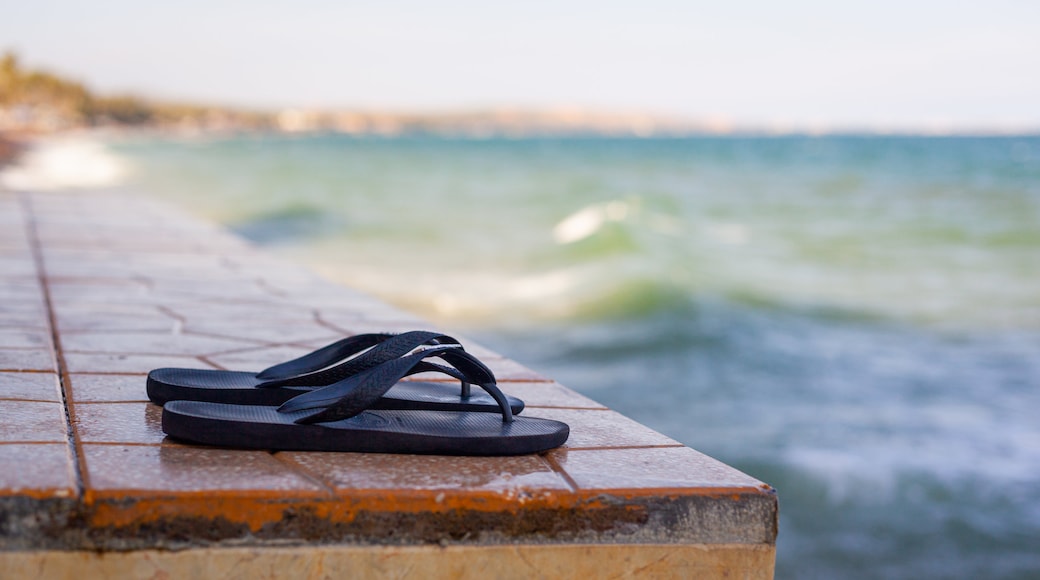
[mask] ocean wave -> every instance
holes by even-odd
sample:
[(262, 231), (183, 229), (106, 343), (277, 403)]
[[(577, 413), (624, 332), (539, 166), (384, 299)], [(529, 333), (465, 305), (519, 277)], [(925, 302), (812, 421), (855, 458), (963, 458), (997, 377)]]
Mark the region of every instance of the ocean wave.
[(568, 215), (553, 226), (552, 237), (555, 243), (561, 246), (579, 246), (597, 242), (600, 237), (619, 239), (618, 231), (628, 233), (627, 240), (639, 233), (670, 236), (680, 235), (682, 231), (681, 222), (673, 217), (664, 213), (648, 209), (643, 199), (639, 197), (632, 197), (627, 199), (617, 199), (588, 205)]
[(20, 190), (46, 191), (110, 187), (122, 183), (129, 175), (129, 165), (127, 161), (114, 153), (102, 142), (88, 137), (71, 136), (52, 138), (38, 141), (15, 165), (0, 172), (0, 184), (9, 189)]
[(571, 244), (585, 239), (602, 230), (606, 224), (623, 221), (632, 213), (633, 207), (631, 203), (616, 200), (608, 202), (591, 205), (576, 211), (559, 222), (553, 229), (553, 238), (559, 244)]
[(234, 232), (254, 242), (263, 245), (290, 243), (299, 243), (339, 231), (344, 226), (335, 214), (307, 204), (291, 203), (283, 207), (230, 222), (227, 226)]

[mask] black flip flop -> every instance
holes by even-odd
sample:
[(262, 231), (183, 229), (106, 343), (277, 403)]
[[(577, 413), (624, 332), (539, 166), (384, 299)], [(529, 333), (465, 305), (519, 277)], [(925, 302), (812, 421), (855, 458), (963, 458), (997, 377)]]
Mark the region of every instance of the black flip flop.
[[(170, 401), (181, 400), (248, 405), (279, 405), (296, 396), (333, 383), (411, 352), (420, 346), (442, 344), (461, 345), (456, 339), (439, 333), (426, 331), (413, 331), (400, 334), (372, 333), (348, 337), (296, 359), (273, 366), (258, 373), (207, 369), (163, 368), (152, 370), (147, 377), (147, 394), (154, 403), (162, 405)], [(393, 387), (373, 408), (398, 409), (461, 410), (495, 412), (498, 406), (490, 396), (470, 393), (469, 381), (460, 373), (453, 374), (425, 361), (412, 369), (412, 374), (430, 371), (441, 371), (460, 380), (462, 386), (442, 383), (403, 382)], [(462, 348), (450, 356), (457, 360), (463, 359), (489, 373), (486, 367)], [(509, 405), (513, 413), (520, 413), (524, 407), (523, 401), (509, 396)]]
[[(463, 455), (515, 455), (541, 452), (562, 445), (569, 435), (569, 426), (559, 421), (513, 416), (505, 395), (498, 389), (489, 373), (474, 382), (496, 401), (500, 415), (466, 411), (371, 410), (371, 406), (428, 357), (435, 356), (448, 361), (459, 346), (434, 346), (423, 351), (402, 356), (323, 388), (299, 395), (277, 408), (272, 406), (238, 405), (192, 401), (172, 401), (163, 407), (162, 428), (171, 437), (193, 443), (240, 448), (273, 450), (330, 451)], [(468, 376), (480, 375), (479, 369), (466, 368)]]

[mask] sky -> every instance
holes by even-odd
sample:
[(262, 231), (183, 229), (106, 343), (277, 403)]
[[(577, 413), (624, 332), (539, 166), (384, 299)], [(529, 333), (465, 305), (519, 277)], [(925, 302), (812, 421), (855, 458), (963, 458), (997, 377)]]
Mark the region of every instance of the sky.
[(885, 0), (850, 2), (791, 0), (781, 2), (649, 0), (623, 2), (572, 0), (510, 2), (386, 0), (203, 1), (145, 2), (138, 0), (0, 0), (0, 50), (16, 50), (25, 64), (74, 77), (99, 92), (132, 92), (146, 96), (261, 108), (310, 107), (438, 111), (504, 107), (531, 108), (576, 107), (607, 111), (642, 112), (720, 123), (770, 127), (956, 130), (961, 129), (1040, 130), (1040, 2), (1032, 0), (941, 1)]

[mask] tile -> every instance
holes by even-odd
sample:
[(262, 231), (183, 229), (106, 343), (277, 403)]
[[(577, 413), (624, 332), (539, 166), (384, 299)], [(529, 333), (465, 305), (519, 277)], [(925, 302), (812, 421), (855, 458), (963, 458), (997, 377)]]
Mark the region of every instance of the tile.
[(122, 310), (131, 310), (138, 304), (152, 302), (150, 285), (145, 279), (82, 277), (57, 277), (51, 274), (48, 278), (49, 291), (59, 316), (67, 311), (72, 312), (91, 306), (101, 311)]
[(88, 331), (121, 332), (142, 332), (156, 334), (170, 334), (176, 332), (179, 327), (178, 321), (160, 315), (148, 316), (112, 316), (96, 314), (81, 316), (67, 316), (57, 319), (57, 327), (63, 334)]
[(551, 379), (517, 362), (510, 359), (491, 359), (483, 361), (494, 373), (498, 381), (502, 382), (511, 381), (551, 382)]
[(271, 323), (250, 319), (242, 321), (229, 322), (219, 321), (208, 321), (204, 323), (187, 322), (182, 329), (185, 333), (238, 339), (272, 344), (285, 343), (312, 345), (316, 348), (340, 339), (344, 336), (314, 322), (293, 324)]
[(157, 494), (229, 491), (266, 491), (281, 498), (297, 494), (309, 496), (328, 493), (325, 489), (296, 472), (264, 451), (250, 451), (168, 445), (119, 445), (85, 444), (83, 448), (90, 489), (97, 492), (117, 493), (128, 490), (149, 491)]
[(287, 346), (277, 346), (252, 349), (238, 352), (212, 356), (207, 358), (214, 363), (231, 370), (247, 370), (258, 371), (276, 364), (297, 358), (312, 351), (312, 348)]
[(522, 399), (528, 409), (536, 407), (590, 409), (606, 409), (605, 406), (556, 382), (498, 382), (499, 388), (508, 394)]
[(61, 392), (57, 374), (48, 372), (0, 372), (0, 399), (16, 399), (55, 402), (62, 402)]
[(688, 488), (704, 488), (708, 489), (762, 487), (762, 482), (688, 447), (666, 447), (662, 448), (648, 448), (593, 450), (578, 450), (560, 449), (549, 452), (548, 457), (563, 469), (582, 490), (640, 490), (647, 492), (665, 489)]
[(655, 446), (681, 446), (682, 444), (614, 411), (608, 410), (583, 410), (540, 408), (533, 408), (524, 410), (523, 416), (535, 417), (562, 421), (570, 426), (570, 435), (564, 446), (570, 448), (648, 447)]
[(15, 442), (68, 442), (67, 430), (64, 406), (59, 403), (26, 401), (0, 400), (0, 443)]
[(65, 305), (58, 303), (56, 307), (56, 320), (58, 328), (63, 332), (84, 331), (98, 331), (145, 332), (157, 334), (175, 332), (180, 326), (180, 321), (170, 315), (164, 314), (159, 307), (148, 304), (87, 304)]
[(322, 321), (351, 334), (376, 333), (381, 332), (400, 333), (412, 330), (438, 330), (432, 323), (385, 305), (382, 309), (373, 309), (367, 308), (363, 311), (362, 318), (358, 319), (343, 313), (330, 314), (323, 311), (319, 316)]
[(34, 261), (30, 258), (19, 256), (18, 257), (4, 256), (0, 255), (0, 276), (32, 276), (37, 274)]
[(31, 495), (37, 497), (68, 497), (74, 495), (76, 486), (74, 471), (68, 445), (64, 443), (34, 443), (28, 444), (8, 443), (0, 445), (0, 496), (19, 495)]
[(57, 277), (100, 278), (117, 278), (130, 279), (160, 276), (188, 280), (205, 280), (210, 281), (230, 278), (233, 274), (222, 264), (219, 256), (200, 254), (160, 253), (156, 252), (138, 253), (130, 251), (115, 251), (93, 248), (59, 249), (45, 244), (43, 249), (44, 259), (48, 275)]
[(362, 320), (354, 325), (353, 332), (361, 333), (374, 332), (382, 332), (401, 333), (416, 330), (436, 331), (451, 334), (437, 325), (402, 309), (397, 308), (391, 305), (387, 305), (380, 309), (373, 309), (364, 311)]
[[(20, 229), (21, 223), (19, 220), (12, 223), (8, 220), (2, 220), (0, 224), (0, 251), (12, 253), (21, 252), (28, 254), (31, 252), (31, 247), (23, 231), (11, 231)], [(6, 209), (0, 207), (0, 215), (5, 215)]]
[(14, 277), (4, 276), (2, 285), (0, 283), (0, 303), (7, 304), (14, 302), (32, 303), (41, 306), (43, 305), (42, 297), (43, 293), (37, 277), (33, 276), (29, 277)]
[(217, 353), (254, 346), (259, 341), (222, 338), (194, 335), (183, 333), (105, 332), (88, 332), (67, 332), (62, 335), (62, 347), (65, 352), (123, 353), (155, 355), (188, 355), (193, 356)]
[(212, 254), (218, 252), (242, 252), (243, 244), (227, 243), (227, 238), (221, 239), (213, 237), (206, 241), (189, 235), (185, 232), (154, 230), (145, 230), (139, 227), (127, 227), (123, 224), (110, 223), (102, 227), (94, 227), (90, 229), (75, 228), (73, 224), (53, 224), (40, 228), (40, 237), (43, 244), (49, 248), (74, 250), (79, 249), (127, 253), (192, 254)]
[(0, 299), (0, 328), (22, 328), (49, 329), (48, 315), (42, 300), (26, 299), (18, 299), (5, 300)]
[(67, 352), (63, 356), (69, 373), (106, 373), (147, 374), (150, 370), (163, 367), (206, 368), (212, 368), (197, 357), (189, 356), (171, 356), (124, 354), (102, 354)]
[(156, 279), (155, 288), (159, 295), (181, 296), (181, 300), (172, 310), (181, 317), (201, 323), (210, 320), (242, 321), (251, 318), (276, 320), (287, 323), (309, 323), (315, 320), (314, 309), (305, 303), (297, 302), (274, 296), (256, 285), (255, 279), (247, 273), (240, 277), (221, 278), (203, 281), (180, 281), (169, 279)]
[(254, 344), (273, 345), (334, 337), (340, 337), (335, 331), (323, 327), (311, 318), (289, 314), (281, 315), (275, 307), (270, 307), (266, 314), (244, 314), (238, 316), (231, 313), (202, 316), (198, 313), (190, 313), (185, 318), (185, 331), (205, 335), (234, 337)]
[[(193, 306), (187, 312), (199, 314), (199, 309), (206, 310), (207, 314), (219, 315), (232, 311), (237, 307), (241, 309), (251, 308), (258, 313), (263, 313), (262, 307), (267, 303), (268, 308), (266, 313), (269, 317), (277, 306), (268, 304), (273, 299), (277, 300), (279, 296), (273, 296), (270, 290), (254, 277), (243, 276), (232, 272), (210, 273), (193, 277), (177, 276), (173, 273), (152, 272), (149, 276), (154, 284), (152, 297), (169, 304), (188, 304)], [(299, 307), (304, 314), (295, 316), (294, 321), (304, 319), (311, 309)]]
[(88, 443), (118, 443), (161, 444), (166, 436), (161, 427), (162, 408), (156, 404), (130, 402), (128, 403), (79, 403), (74, 405), (75, 417), (75, 431), (79, 440)]
[(148, 400), (146, 389), (146, 376), (142, 374), (128, 375), (102, 374), (69, 374), (72, 397), (75, 402), (144, 402)]
[(544, 490), (570, 491), (567, 483), (538, 455), (510, 457), (458, 457), (427, 455), (297, 452), (282, 452), (277, 454), (279, 458), (298, 465), (342, 493), (365, 489), (385, 490), (389, 493), (400, 492), (433, 491), (450, 493), (492, 492), (511, 494)]
[(0, 352), (0, 371), (46, 371), (57, 372), (57, 367), (55, 357), (50, 349), (22, 349), (2, 348)]
[(49, 331), (42, 329), (26, 329), (0, 328), (0, 349), (13, 348), (17, 349), (36, 348), (51, 348), (51, 339)]

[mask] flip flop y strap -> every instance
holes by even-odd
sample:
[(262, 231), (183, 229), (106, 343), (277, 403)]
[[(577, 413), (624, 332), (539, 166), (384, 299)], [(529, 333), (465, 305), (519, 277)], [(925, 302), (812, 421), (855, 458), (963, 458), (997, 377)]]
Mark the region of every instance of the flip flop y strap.
[(257, 374), (257, 378), (264, 381), (274, 381), (288, 379), (301, 375), (315, 372), (362, 352), (394, 336), (388, 333), (370, 333), (348, 337), (333, 343), (301, 357), (269, 367)]
[[(360, 335), (363, 339), (340, 348), (334, 348), (340, 343), (335, 343), (311, 354), (316, 355), (322, 351), (326, 352), (294, 367), (291, 363), (311, 357), (308, 355), (278, 366), (291, 365), (285, 369), (300, 368), (311, 368), (315, 372), (310, 372), (268, 380), (257, 385), (258, 388), (266, 388), (292, 386), (315, 386), (331, 384), (409, 353), (423, 345), (446, 344), (461, 346), (457, 340), (441, 333), (426, 331), (412, 331), (396, 335), (382, 335), (376, 334)], [(344, 353), (357, 355), (327, 369), (328, 364), (339, 362), (343, 357), (336, 358), (333, 354)], [(269, 369), (261, 373), (258, 378), (263, 379)], [(328, 363), (317, 367), (322, 361)], [(357, 349), (350, 353), (351, 348)], [(341, 343), (351, 339), (344, 339)], [(359, 346), (371, 342), (366, 346)]]
[(294, 397), (279, 407), (278, 412), (291, 412), (315, 409), (319, 412), (297, 419), (295, 423), (306, 424), (335, 421), (352, 417), (371, 407), (378, 399), (427, 358), (436, 357), (444, 359), (455, 358), (464, 361), (465, 370), (459, 369), (470, 382), (479, 386), (495, 399), (503, 416), (503, 422), (513, 422), (513, 416), (507, 398), (497, 387), (492, 374), (481, 372), (482, 363), (472, 364), (464, 357), (453, 357), (462, 347), (453, 345), (442, 345), (428, 348), (421, 351), (394, 359), (328, 386)]

